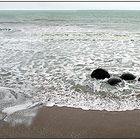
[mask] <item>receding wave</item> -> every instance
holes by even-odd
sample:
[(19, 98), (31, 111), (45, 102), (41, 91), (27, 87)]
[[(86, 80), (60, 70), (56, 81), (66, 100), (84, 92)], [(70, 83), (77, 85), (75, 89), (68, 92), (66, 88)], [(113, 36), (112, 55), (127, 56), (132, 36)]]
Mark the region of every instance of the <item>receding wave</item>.
[[(0, 23), (1, 28), (12, 29), (9, 31), (0, 31), (0, 110), (0, 120), (20, 122), (25, 119), (30, 111), (32, 117), (34, 116), (38, 106), (44, 105), (47, 106), (54, 106), (52, 105), (80, 108), (87, 110), (123, 111), (128, 110), (140, 109), (140, 82), (137, 80), (140, 76), (140, 64), (139, 60), (140, 48), (140, 30), (131, 31), (133, 30), (116, 30), (117, 27), (113, 28), (99, 28), (99, 25), (88, 24), (76, 25), (67, 24), (61, 25), (37, 24), (26, 23), (6, 24)], [(107, 83), (107, 79), (101, 80), (92, 79), (90, 76), (91, 72), (98, 67), (101, 67), (108, 70), (111, 76), (117, 77), (126, 72), (130, 72), (138, 77), (133, 81), (123, 81), (116, 86), (112, 86)]]

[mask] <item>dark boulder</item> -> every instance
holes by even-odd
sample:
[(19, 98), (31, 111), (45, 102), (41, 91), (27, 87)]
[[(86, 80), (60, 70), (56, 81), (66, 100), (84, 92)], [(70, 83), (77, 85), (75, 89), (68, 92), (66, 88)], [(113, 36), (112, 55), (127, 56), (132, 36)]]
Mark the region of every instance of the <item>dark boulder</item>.
[(119, 78), (110, 78), (107, 82), (111, 85), (113, 86), (121, 82), (122, 80)]
[(92, 72), (91, 76), (92, 78), (101, 79), (110, 78), (110, 74), (105, 70), (101, 68), (98, 68)]
[(140, 81), (140, 78), (138, 78), (138, 81)]
[(124, 80), (133, 80), (137, 77), (130, 73), (125, 73), (121, 75), (120, 78)]

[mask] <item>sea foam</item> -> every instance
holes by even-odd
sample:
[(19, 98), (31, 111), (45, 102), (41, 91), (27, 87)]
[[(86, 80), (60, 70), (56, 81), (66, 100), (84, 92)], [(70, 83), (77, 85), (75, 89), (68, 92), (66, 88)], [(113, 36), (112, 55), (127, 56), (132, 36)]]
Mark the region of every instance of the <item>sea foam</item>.
[[(130, 72), (137, 76), (137, 79), (140, 75), (140, 64), (139, 60), (140, 48), (140, 31), (138, 30), (134, 31), (125, 29), (126, 28), (120, 30), (112, 27), (108, 28), (99, 27), (99, 26), (91, 24), (86, 25), (78, 24), (60, 24), (54, 25), (53, 20), (49, 25), (43, 22), (42, 24), (39, 20), (25, 23), (24, 22), (14, 23), (0, 23), (1, 28), (10, 28), (11, 30), (6, 31), (0, 30), (0, 100), (0, 110), (2, 118), (6, 121), (14, 120), (15, 116), (27, 116), (27, 112), (29, 112), (38, 106), (42, 105), (49, 106), (54, 106), (52, 105), (80, 108), (87, 110), (123, 111), (128, 110), (140, 109), (140, 83), (136, 80), (127, 82), (123, 81), (116, 86), (111, 86), (107, 83), (107, 79), (101, 80), (96, 80), (91, 78), (90, 75), (93, 70), (99, 67), (107, 69), (111, 75), (117, 77), (126, 72)], [(15, 122), (21, 122), (21, 119), (15, 119)]]

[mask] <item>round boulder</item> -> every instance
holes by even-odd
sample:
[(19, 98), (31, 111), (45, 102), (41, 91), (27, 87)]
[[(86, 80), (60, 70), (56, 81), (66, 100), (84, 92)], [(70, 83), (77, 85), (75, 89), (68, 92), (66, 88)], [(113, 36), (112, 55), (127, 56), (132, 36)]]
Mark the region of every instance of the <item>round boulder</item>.
[(133, 80), (137, 77), (130, 73), (125, 73), (121, 75), (120, 78), (124, 80)]
[(138, 78), (138, 81), (140, 81), (140, 78)]
[(101, 68), (98, 68), (92, 72), (91, 76), (92, 78), (101, 79), (110, 78), (110, 74), (105, 70)]
[(111, 85), (113, 86), (116, 85), (122, 81), (120, 78), (110, 78), (107, 82)]

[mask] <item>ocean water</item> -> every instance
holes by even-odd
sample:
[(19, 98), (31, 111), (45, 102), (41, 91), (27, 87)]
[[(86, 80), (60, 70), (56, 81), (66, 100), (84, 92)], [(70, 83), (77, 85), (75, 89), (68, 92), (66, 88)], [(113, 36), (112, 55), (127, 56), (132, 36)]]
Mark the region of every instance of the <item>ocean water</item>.
[[(140, 109), (140, 84), (137, 80), (140, 75), (140, 11), (0, 11), (0, 116), (1, 120), (9, 121), (17, 123), (26, 121), (31, 119), (35, 116), (38, 107), (43, 105), (48, 106), (64, 106), (77, 108), (96, 110), (120, 111)], [(103, 80), (97, 80), (90, 77), (91, 72), (98, 67), (106, 69), (113, 76), (117, 77), (126, 72), (130, 72), (137, 76), (136, 80), (127, 82), (123, 80), (118, 86), (111, 86), (107, 84), (107, 79)]]

